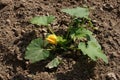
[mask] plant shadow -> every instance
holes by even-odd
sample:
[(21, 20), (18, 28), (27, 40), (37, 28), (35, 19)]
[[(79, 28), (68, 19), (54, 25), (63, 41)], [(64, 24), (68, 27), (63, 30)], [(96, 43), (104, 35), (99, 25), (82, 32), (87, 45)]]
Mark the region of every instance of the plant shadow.
[[(49, 69), (45, 68), (45, 65), (50, 61), (48, 60), (42, 61), (32, 64), (26, 64), (26, 60), (23, 59), (24, 55), (25, 54), (19, 54), (21, 53), (25, 53), (25, 49), (27, 46), (31, 41), (32, 40), (36, 38), (37, 37), (33, 35), (35, 35), (35, 32), (31, 32), (31, 33), (24, 34), (22, 38), (15, 41), (15, 45), (17, 44), (18, 47), (20, 51), (20, 53), (18, 54), (13, 51), (12, 53), (11, 50), (7, 49), (8, 48), (6, 46), (7, 51), (6, 49), (6, 53), (8, 54), (4, 55), (3, 62), (7, 65), (12, 65), (13, 69), (13, 72), (16, 74), (20, 73), (17, 70), (18, 67), (20, 67), (24, 70), (27, 70), (29, 74), (36, 74), (36, 72), (47, 72), (51, 73), (54, 72), (57, 79), (58, 80), (86, 80), (90, 78), (92, 78), (93, 75), (94, 77), (94, 68), (96, 64), (95, 62), (89, 60), (87, 56), (80, 55), (74, 54), (76, 53), (70, 54), (69, 54), (62, 56), (64, 59), (68, 60), (72, 58), (76, 63), (71, 67), (74, 69), (63, 72), (59, 72), (58, 71), (57, 72), (58, 68)], [(20, 77), (22, 80), (22, 78), (26, 79), (28, 78), (24, 77), (25, 76), (21, 74), (19, 75), (15, 75), (17, 76), (13, 77), (13, 80), (17, 77)], [(19, 60), (17, 56), (20, 55), (22, 58), (22, 60)], [(63, 68), (65, 67), (63, 66), (62, 66)], [(61, 51), (60, 53), (62, 53)], [(22, 43), (19, 43), (20, 42)]]
[(68, 60), (71, 58), (73, 58), (73, 61), (74, 59), (76, 63), (72, 66), (72, 70), (69, 71), (68, 69), (67, 73), (65, 70), (65, 73), (61, 72), (63, 73), (60, 72), (56, 74), (56, 76), (57, 80), (87, 80), (92, 78), (95, 74), (94, 73), (94, 69), (96, 65), (96, 62), (94, 62), (90, 60), (89, 60), (87, 56), (79, 55), (75, 55), (71, 54), (73, 55), (68, 55), (64, 57)]
[[(1, 50), (0, 53), (5, 53), (0, 55), (2, 55), (2, 57), (1, 61), (4, 65), (8, 66), (11, 66), (11, 71), (12, 69), (13, 74), (18, 74), (19, 72), (17, 69), (19, 68), (23, 70), (27, 70), (27, 66), (26, 61), (24, 58), (24, 56), (25, 50), (27, 46), (31, 41), (32, 40), (36, 38), (36, 35), (34, 31), (30, 31), (32, 32), (24, 33), (23, 36), (18, 39), (15, 40), (13, 44), (13, 45), (10, 46), (10, 48), (7, 46), (5, 46), (1, 44), (0, 46)], [(23, 79), (19, 79), (22, 80), (28, 80), (28, 79), (23, 77), (25, 76), (21, 74), (17, 76), (20, 76), (18, 77), (23, 76), (20, 78), (25, 78)], [(16, 80), (14, 78), (11, 80)], [(15, 45), (17, 46), (14, 46)]]

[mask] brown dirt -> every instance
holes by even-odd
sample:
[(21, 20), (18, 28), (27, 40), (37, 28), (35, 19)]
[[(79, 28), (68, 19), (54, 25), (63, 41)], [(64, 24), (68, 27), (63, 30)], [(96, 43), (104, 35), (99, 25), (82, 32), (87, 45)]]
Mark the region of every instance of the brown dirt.
[[(120, 9), (120, 0), (63, 0), (65, 1), (59, 0), (0, 0), (0, 80), (120, 80), (120, 40)], [(96, 63), (92, 62), (88, 62), (85, 57), (72, 55), (65, 58), (63, 62), (58, 68), (51, 70), (44, 68), (45, 62), (39, 62), (35, 64), (27, 65), (23, 57), (25, 50), (26, 46), (30, 43), (31, 40), (36, 38), (37, 37), (42, 37), (46, 32), (45, 28), (40, 27), (36, 27), (32, 24), (28, 23), (30, 18), (34, 16), (41, 15), (55, 15), (56, 17), (56, 22), (52, 25), (55, 30), (62, 29), (68, 25), (70, 17), (67, 16), (63, 13), (59, 11), (63, 8), (70, 8), (79, 6), (83, 6), (86, 5), (92, 8), (90, 17), (91, 17), (94, 24), (94, 26), (98, 27), (99, 29), (93, 32), (96, 34), (97, 38), (109, 60), (109, 64), (104, 64), (101, 60)]]

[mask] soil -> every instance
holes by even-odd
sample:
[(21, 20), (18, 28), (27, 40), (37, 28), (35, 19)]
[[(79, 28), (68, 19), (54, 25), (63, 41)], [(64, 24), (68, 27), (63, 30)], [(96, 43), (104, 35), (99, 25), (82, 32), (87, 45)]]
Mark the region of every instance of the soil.
[[(120, 32), (120, 0), (63, 0), (65, 1), (59, 0), (0, 0), (0, 80), (120, 80)], [(54, 15), (56, 16), (56, 20), (57, 21), (52, 24), (54, 30), (58, 31), (60, 30), (64, 30), (67, 26), (70, 21), (70, 17), (67, 15), (61, 12), (60, 10), (64, 8), (70, 8), (76, 7), (80, 6), (87, 6), (91, 8), (90, 18), (91, 18), (94, 25), (99, 30), (95, 30), (94, 33), (95, 34), (97, 39), (108, 58), (109, 62), (110, 63), (106, 64), (103, 61), (99, 60), (96, 62), (89, 61), (83, 56), (78, 56), (74, 55), (66, 56), (61, 64), (57, 68), (50, 70), (45, 68), (44, 65), (46, 64), (45, 61), (40, 62), (33, 64), (27, 64), (26, 60), (24, 59), (24, 55), (26, 47), (30, 42), (32, 40), (38, 37), (44, 37), (44, 34), (46, 34), (46, 29), (43, 27), (36, 27), (36, 26), (29, 23), (29, 21), (32, 17), (42, 15)]]

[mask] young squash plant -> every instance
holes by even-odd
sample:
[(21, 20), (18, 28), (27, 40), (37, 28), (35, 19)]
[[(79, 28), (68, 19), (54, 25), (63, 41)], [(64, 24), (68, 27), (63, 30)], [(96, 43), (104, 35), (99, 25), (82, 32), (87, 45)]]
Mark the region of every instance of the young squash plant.
[(35, 17), (30, 20), (31, 23), (34, 24), (41, 26), (41, 25), (47, 27), (50, 32), (47, 34), (49, 34), (45, 39), (39, 38), (36, 39), (31, 41), (31, 43), (27, 46), (25, 54), (25, 59), (29, 60), (31, 64), (42, 60), (46, 60), (47, 58), (51, 58), (52, 60), (45, 66), (50, 69), (56, 67), (61, 63), (62, 59), (61, 57), (55, 54), (52, 54), (58, 50), (64, 51), (69, 50), (75, 50), (82, 51), (83, 54), (89, 56), (87, 57), (92, 59), (91, 60), (95, 61), (99, 59), (99, 58), (103, 60), (106, 63), (108, 63), (108, 60), (106, 56), (101, 49), (101, 47), (99, 43), (97, 41), (93, 35), (93, 33), (89, 30), (85, 28), (89, 26), (88, 25), (89, 23), (91, 27), (92, 26), (91, 19), (90, 21), (89, 14), (89, 10), (88, 8), (76, 7), (78, 8), (68, 9), (64, 9), (60, 10), (72, 16), (72, 21), (68, 27), (67, 34), (62, 36), (56, 35), (49, 24), (53, 22), (55, 18), (54, 16), (41, 16)]

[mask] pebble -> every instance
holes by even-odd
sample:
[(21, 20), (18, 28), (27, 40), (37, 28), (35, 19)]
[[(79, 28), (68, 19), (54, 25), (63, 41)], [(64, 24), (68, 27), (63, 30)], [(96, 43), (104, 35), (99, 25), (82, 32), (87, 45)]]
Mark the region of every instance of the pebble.
[(23, 35), (27, 32), (25, 30), (21, 30), (21, 35)]
[(110, 80), (118, 80), (115, 74), (116, 73), (111, 72), (107, 74), (107, 79)]
[(120, 75), (118, 74), (116, 74), (116, 75), (118, 79), (119, 80), (120, 80)]
[(109, 22), (110, 26), (115, 26), (117, 24), (115, 20), (110, 19), (110, 24)]
[(33, 78), (32, 77), (34, 76), (30, 74), (26, 76)]
[(103, 10), (108, 11), (112, 11), (114, 7), (112, 6), (114, 5), (108, 4), (103, 4)]
[(117, 54), (119, 53), (113, 52), (110, 53), (112, 57), (114, 57), (118, 58), (120, 55)]
[(9, 19), (8, 19), (5, 21), (9, 24), (11, 24), (11, 20)]

